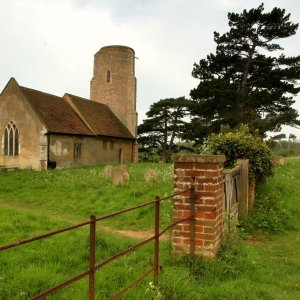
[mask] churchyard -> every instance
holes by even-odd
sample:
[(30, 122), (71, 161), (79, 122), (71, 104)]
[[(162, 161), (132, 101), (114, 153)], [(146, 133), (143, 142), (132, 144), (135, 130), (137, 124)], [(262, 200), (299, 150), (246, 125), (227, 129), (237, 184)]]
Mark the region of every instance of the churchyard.
[[(172, 258), (172, 246), (167, 237), (172, 233), (167, 233), (160, 245), (160, 270), (158, 283), (148, 284), (154, 280), (151, 274), (121, 299), (296, 299), (300, 299), (300, 254), (299, 221), (300, 205), (299, 201), (300, 187), (300, 159), (289, 159), (287, 165), (275, 167), (275, 176), (257, 190), (256, 205), (248, 218), (235, 230), (224, 233), (223, 245), (216, 260), (205, 261), (200, 258), (192, 262), (188, 257)], [(0, 173), (0, 219), (0, 246), (88, 220), (92, 213), (98, 217), (152, 200), (157, 196), (164, 197), (173, 193), (173, 164), (140, 163), (127, 165), (130, 178), (122, 185), (113, 185), (111, 178), (104, 173), (104, 166), (99, 166), (38, 172), (27, 170)], [(85, 227), (0, 252), (0, 299), (28, 299), (88, 269), (88, 228)], [(97, 261), (101, 261), (122, 250), (130, 247), (147, 234), (153, 232), (153, 207), (146, 207), (119, 217), (103, 220), (97, 227)], [(106, 299), (139, 277), (153, 262), (153, 244), (147, 244), (140, 249), (132, 252), (100, 270), (96, 276), (96, 299)], [(88, 279), (83, 279), (46, 299), (87, 299), (88, 289)], [(162, 202), (161, 222), (164, 227), (171, 222), (172, 210), (172, 200)], [(151, 169), (155, 176), (146, 182), (145, 174)]]

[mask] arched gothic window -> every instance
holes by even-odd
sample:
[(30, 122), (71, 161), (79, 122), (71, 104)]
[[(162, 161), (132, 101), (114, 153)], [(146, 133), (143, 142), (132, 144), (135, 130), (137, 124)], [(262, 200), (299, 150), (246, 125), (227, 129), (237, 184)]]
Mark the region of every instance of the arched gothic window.
[(11, 121), (10, 122), (9, 121), (4, 129), (4, 155), (11, 156), (18, 156), (19, 152), (19, 134), (17, 126)]
[(106, 82), (109, 83), (111, 82), (111, 74), (110, 70), (107, 71)]

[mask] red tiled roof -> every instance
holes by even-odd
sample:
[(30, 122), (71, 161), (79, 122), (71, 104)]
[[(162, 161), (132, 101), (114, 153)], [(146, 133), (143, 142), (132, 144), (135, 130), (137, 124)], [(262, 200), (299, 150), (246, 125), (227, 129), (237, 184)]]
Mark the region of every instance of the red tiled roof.
[(20, 87), (23, 93), (33, 108), (39, 116), (49, 132), (67, 134), (90, 135), (99, 135), (135, 139), (126, 127), (114, 114), (107, 105), (68, 94), (67, 94), (73, 103), (77, 108), (94, 133), (89, 128), (71, 106), (65, 98), (60, 97), (23, 87)]
[(29, 102), (40, 117), (45, 125), (49, 132), (63, 133), (68, 134), (94, 135), (74, 111), (66, 100), (60, 97), (34, 90), (23, 87), (20, 87), (23, 93), (26, 97)]
[(75, 96), (74, 95), (66, 94), (77, 108), (85, 119), (89, 125), (97, 135), (109, 136), (116, 137), (121, 137), (133, 139), (135, 138), (133, 136), (127, 128), (116, 116), (107, 105)]

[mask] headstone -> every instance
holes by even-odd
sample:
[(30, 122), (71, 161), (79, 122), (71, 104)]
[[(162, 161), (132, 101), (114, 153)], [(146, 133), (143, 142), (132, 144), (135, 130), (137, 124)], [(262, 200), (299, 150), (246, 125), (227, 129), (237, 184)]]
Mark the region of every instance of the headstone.
[(125, 185), (125, 181), (124, 174), (123, 170), (119, 168), (116, 168), (112, 169), (112, 174), (111, 172), (112, 177), (112, 181), (113, 185), (120, 185), (124, 186)]
[(149, 169), (146, 173), (144, 177), (147, 182), (154, 181), (157, 177), (157, 173), (156, 169)]
[(122, 164), (119, 168), (123, 170), (124, 177), (126, 181), (130, 180), (130, 178), (128, 168), (127, 166)]
[(108, 165), (107, 164), (104, 168), (104, 173), (106, 178), (111, 178), (112, 174), (112, 168), (113, 170), (112, 166)]

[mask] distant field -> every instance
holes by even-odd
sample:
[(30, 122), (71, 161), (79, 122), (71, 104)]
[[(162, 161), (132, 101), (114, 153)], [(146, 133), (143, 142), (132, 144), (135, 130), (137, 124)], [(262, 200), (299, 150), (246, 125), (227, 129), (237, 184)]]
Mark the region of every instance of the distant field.
[(287, 160), (288, 158), (288, 162), (299, 163), (300, 163), (300, 157), (288, 157)]

